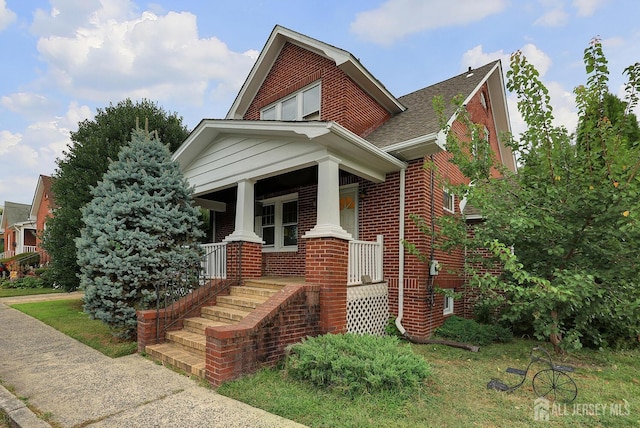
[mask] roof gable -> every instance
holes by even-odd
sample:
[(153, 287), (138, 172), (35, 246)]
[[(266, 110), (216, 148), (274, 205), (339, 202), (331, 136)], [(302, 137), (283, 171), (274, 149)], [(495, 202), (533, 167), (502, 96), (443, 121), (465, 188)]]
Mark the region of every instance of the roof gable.
[(55, 204), (52, 192), (51, 191), (51, 187), (53, 180), (50, 176), (40, 175), (38, 181), (31, 206), (29, 217), (33, 220), (37, 219), (38, 210), (43, 202), (49, 204), (50, 208), (54, 208)]
[(242, 119), (265, 79), (283, 47), (287, 43), (294, 44), (330, 60), (382, 106), (392, 114), (399, 113), (405, 109), (403, 105), (376, 79), (364, 67), (353, 55), (344, 50), (288, 29), (284, 27), (276, 25), (230, 109), (225, 118), (230, 119)]
[[(423, 156), (429, 153), (422, 153), (420, 147), (424, 142), (442, 138), (437, 116), (433, 108), (433, 97), (442, 95), (445, 105), (444, 114), (450, 125), (455, 119), (455, 106), (450, 102), (457, 96), (462, 96), (464, 106), (480, 89), (483, 85), (487, 85), (494, 112), (494, 120), (498, 134), (511, 131), (507, 108), (501, 63), (497, 60), (476, 69), (470, 70), (446, 80), (408, 94), (398, 98), (408, 110), (394, 116), (365, 138), (377, 147), (405, 159)], [(511, 168), (513, 162), (510, 150), (502, 144), (500, 148), (505, 165)]]

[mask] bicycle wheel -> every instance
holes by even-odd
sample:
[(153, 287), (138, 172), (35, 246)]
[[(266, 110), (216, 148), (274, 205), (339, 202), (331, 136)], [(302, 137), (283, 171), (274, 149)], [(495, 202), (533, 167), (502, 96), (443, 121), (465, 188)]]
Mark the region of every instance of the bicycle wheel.
[(554, 369), (545, 369), (538, 372), (534, 377), (532, 383), (535, 394), (539, 397), (556, 401), (571, 402), (577, 397), (577, 386), (571, 377), (565, 373)]

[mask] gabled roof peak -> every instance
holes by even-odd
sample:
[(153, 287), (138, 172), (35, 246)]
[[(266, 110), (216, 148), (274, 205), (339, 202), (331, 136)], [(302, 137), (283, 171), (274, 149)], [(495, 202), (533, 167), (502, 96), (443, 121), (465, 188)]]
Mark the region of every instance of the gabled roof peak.
[(276, 24), (273, 30), (242, 87), (239, 92), (226, 117), (228, 119), (242, 119), (278, 56), (283, 46), (287, 43), (291, 43), (331, 60), (363, 89), (392, 114), (404, 111), (405, 107), (361, 64), (359, 60), (347, 51)]

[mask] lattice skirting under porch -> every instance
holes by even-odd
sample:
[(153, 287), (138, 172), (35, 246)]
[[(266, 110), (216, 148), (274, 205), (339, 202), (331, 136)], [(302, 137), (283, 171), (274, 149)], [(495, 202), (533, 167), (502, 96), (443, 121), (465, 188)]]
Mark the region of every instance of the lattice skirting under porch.
[(389, 316), (388, 289), (388, 284), (385, 282), (358, 286), (351, 286), (347, 288), (347, 329), (349, 333), (353, 333), (379, 335), (384, 335)]

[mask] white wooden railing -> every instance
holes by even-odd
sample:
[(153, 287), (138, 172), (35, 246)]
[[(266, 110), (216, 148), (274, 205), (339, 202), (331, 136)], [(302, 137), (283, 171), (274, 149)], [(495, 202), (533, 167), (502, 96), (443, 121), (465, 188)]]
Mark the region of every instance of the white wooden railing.
[(202, 246), (205, 252), (206, 256), (202, 264), (202, 265), (206, 279), (226, 279), (227, 273), (226, 271), (227, 267), (227, 242), (221, 243), (213, 243), (203, 244)]
[(36, 246), (25, 245), (21, 248), (23, 248), (22, 253), (36, 252)]
[(372, 283), (383, 281), (383, 236), (378, 234), (376, 242), (361, 241), (355, 240), (349, 242), (348, 274), (347, 285), (358, 285), (363, 283), (363, 277), (369, 277)]

